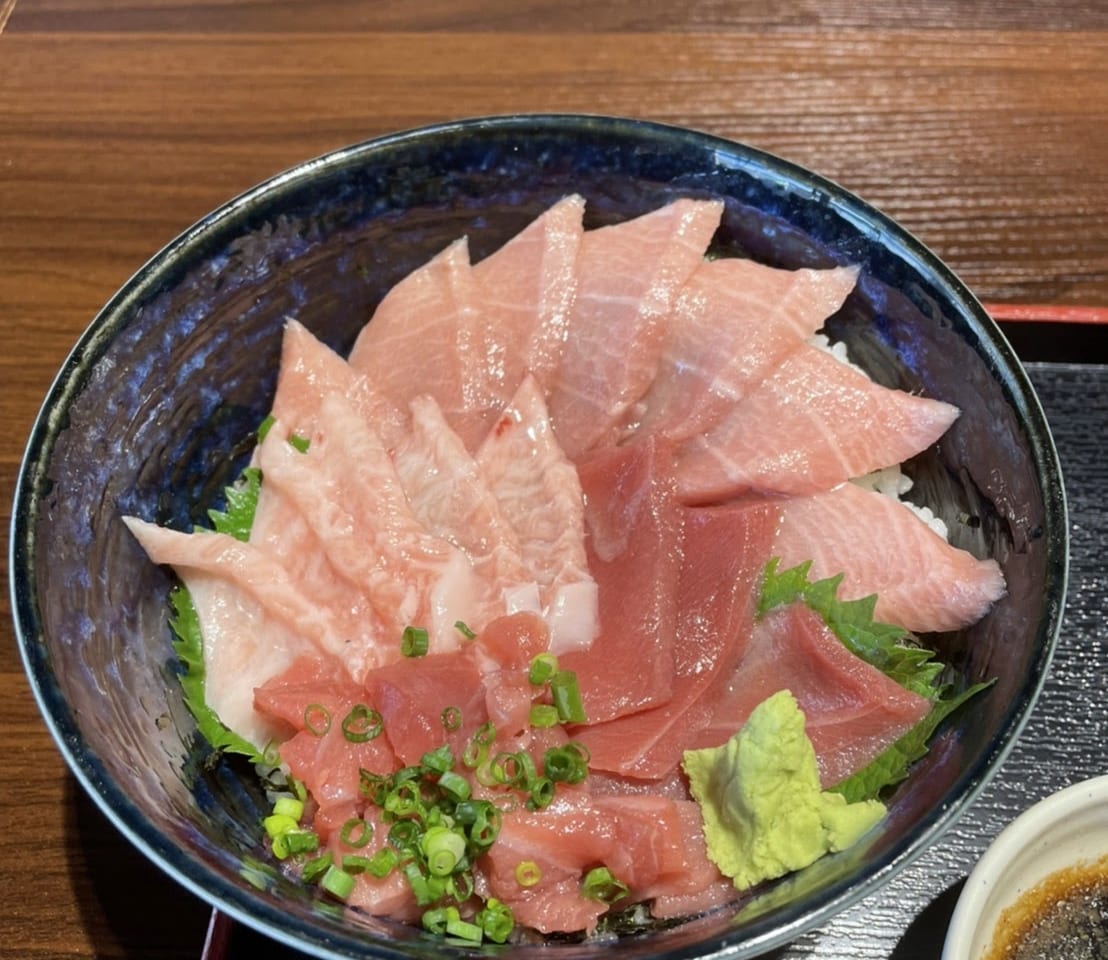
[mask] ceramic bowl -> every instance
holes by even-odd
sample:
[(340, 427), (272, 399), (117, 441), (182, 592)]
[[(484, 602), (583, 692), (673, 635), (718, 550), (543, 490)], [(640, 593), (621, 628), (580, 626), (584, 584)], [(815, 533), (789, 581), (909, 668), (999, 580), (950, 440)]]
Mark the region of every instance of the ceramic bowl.
[[(994, 324), (955, 276), (906, 231), (835, 184), (765, 153), (697, 132), (629, 120), (574, 116), (524, 116), (468, 120), (402, 133), (343, 149), (289, 170), (226, 204), (183, 233), (137, 272), (93, 321), (53, 383), (31, 435), (14, 503), (11, 562), (14, 618), (28, 675), (44, 716), (76, 777), (116, 826), (170, 876), (233, 917), (317, 957), (410, 957), (467, 953), (382, 919), (341, 915), (272, 868), (258, 836), (264, 797), (242, 765), (209, 755), (183, 703), (167, 622), (168, 574), (150, 563), (122, 527), (120, 515), (134, 514), (183, 527), (198, 521), (245, 460), (252, 432), (272, 400), (282, 324), (292, 315), (340, 352), (348, 348), (386, 289), (464, 232), (475, 259), (494, 249), (566, 192), (587, 197), (590, 226), (632, 217), (680, 196), (723, 198), (726, 206), (715, 250), (785, 267), (859, 264), (861, 282), (829, 326), (877, 380), (953, 402), (965, 412), (939, 446), (911, 464), (918, 494), (952, 527), (957, 544), (1001, 562), (1010, 594), (972, 629), (934, 638), (958, 685), (995, 677), (995, 686), (942, 728), (930, 753), (892, 797), (885, 825), (863, 844), (766, 889), (749, 903), (605, 945), (616, 957), (750, 957), (791, 939), (873, 891), (941, 835), (1000, 764), (1026, 719), (1047, 671), (1063, 605), (1067, 550), (1064, 492), (1048, 427), (1021, 366)], [(565, 943), (513, 951), (515, 956), (587, 957), (596, 946)]]
[(998, 835), (971, 873), (959, 897), (944, 946), (942, 960), (979, 960), (986, 956), (998, 932), (1002, 913), (1052, 875), (1067, 869), (1090, 867), (1108, 857), (1108, 775), (1070, 786), (1040, 801), (1020, 815)]

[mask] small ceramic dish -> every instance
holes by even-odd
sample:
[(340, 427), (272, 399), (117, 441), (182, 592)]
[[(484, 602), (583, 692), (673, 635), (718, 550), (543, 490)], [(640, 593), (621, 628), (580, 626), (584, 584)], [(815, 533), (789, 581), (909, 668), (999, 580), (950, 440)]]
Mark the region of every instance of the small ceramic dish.
[(1005, 934), (1007, 925), (1015, 922), (1015, 910), (1004, 916), (1005, 911), (1017, 905), (1025, 895), (1039, 899), (1036, 889), (1050, 877), (1076, 867), (1100, 868), (1102, 884), (1108, 884), (1108, 775), (1069, 786), (1034, 805), (1018, 817), (998, 835), (970, 875), (958, 901), (945, 942), (942, 960), (982, 960), (988, 955), (995, 938)]

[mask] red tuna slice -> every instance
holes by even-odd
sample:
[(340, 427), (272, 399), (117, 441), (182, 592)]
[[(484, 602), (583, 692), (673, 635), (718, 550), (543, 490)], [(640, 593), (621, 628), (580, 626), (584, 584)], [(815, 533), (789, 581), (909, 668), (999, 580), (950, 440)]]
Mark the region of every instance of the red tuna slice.
[(518, 672), (526, 670), (535, 656), (549, 649), (549, 628), (540, 615), (529, 611), (521, 611), (495, 619), (485, 626), (476, 639), (475, 648), (500, 667)]
[(908, 508), (890, 497), (848, 482), (832, 490), (809, 497), (791, 499), (783, 503), (782, 522), (773, 550), (786, 568), (812, 560), (810, 576), (817, 579), (844, 573), (838, 596), (849, 601), (876, 593), (875, 619), (921, 633), (956, 630), (978, 621), (1005, 592), (1004, 578), (995, 559), (982, 560), (948, 543)]
[(572, 652), (560, 658), (562, 667), (576, 672), (584, 708), (590, 723), (599, 723), (667, 703), (674, 694), (675, 655), (674, 650), (681, 537), (681, 512), (673, 491), (670, 449), (649, 436), (645, 441), (599, 452), (580, 464), (580, 477), (587, 504), (589, 566), (596, 580), (599, 594), (599, 633), (590, 649)]
[(538, 591), (508, 590), (508, 610), (540, 608), (550, 626), (552, 650), (557, 653), (586, 647), (593, 642), (597, 627), (597, 601), (595, 580), (589, 571), (585, 548), (583, 495), (576, 468), (566, 457), (553, 433), (538, 381), (528, 375), (477, 451), (476, 460), (504, 516), (514, 530), (525, 570)]
[[(688, 867), (682, 843), (682, 819), (673, 801), (655, 797), (592, 798), (583, 790), (560, 787), (553, 802), (542, 811), (531, 812), (521, 808), (505, 815), (497, 841), (479, 862), (488, 894), (510, 905), (518, 921), (546, 933), (591, 930), (608, 905), (584, 898), (579, 891), (583, 876), (594, 866), (607, 865), (631, 890), (627, 903), (640, 899), (637, 892), (657, 886), (662, 880), (678, 878)], [(535, 863), (542, 876), (532, 887), (521, 887), (515, 874), (518, 864), (529, 861)]]
[[(405, 765), (418, 764), (423, 754), (446, 743), (452, 747), (456, 757), (460, 757), (469, 738), (488, 719), (482, 675), (475, 658), (464, 651), (401, 660), (372, 671), (366, 679), (366, 696), (370, 705), (380, 712), (384, 720), (384, 731), (398, 759)], [(461, 724), (456, 730), (448, 731), (443, 722), (443, 713), (449, 706), (461, 711)]]
[(689, 279), (665, 325), (665, 343), (657, 376), (636, 411), (639, 431), (658, 431), (671, 440), (683, 440), (704, 432), (720, 419), (820, 328), (825, 319), (837, 311), (856, 283), (856, 268), (780, 270), (745, 259), (724, 258), (703, 262)]
[(261, 712), (290, 725), (297, 732), (278, 747), (280, 756), (296, 778), (305, 784), (321, 811), (316, 817), (316, 828), (333, 825), (329, 811), (342, 809), (347, 815), (339, 825), (364, 803), (359, 791), (361, 769), (386, 775), (396, 768), (396, 760), (387, 737), (380, 735), (363, 742), (350, 741), (344, 734), (343, 723), (357, 705), (368, 706), (366, 692), (360, 685), (336, 674), (328, 664), (299, 659), (290, 668), (253, 691), (255, 706)]
[(490, 615), (482, 603), (491, 588), (481, 582), (464, 554), (451, 544), (428, 533), (413, 514), (382, 441), (344, 396), (331, 394), (324, 399), (321, 418), (306, 452), (300, 453), (287, 444), (262, 445), (260, 462), (267, 484), (273, 484), (294, 503), (315, 532), (330, 564), (359, 585), (377, 613), (385, 633), (361, 652), (367, 669), (398, 657), (400, 637), (408, 625), (428, 629), (432, 651), (456, 649), (461, 638), (453, 624), (460, 619), (478, 629)]
[(499, 384), (502, 405), (507, 403), (528, 370), (545, 383), (558, 366), (566, 339), (566, 330), (576, 290), (576, 266), (583, 229), (582, 220), (585, 203), (582, 197), (573, 194), (556, 203), (501, 248), (473, 266), (486, 322), (479, 332), (483, 346), (475, 350), (486, 365), (485, 376), (490, 383)]
[(645, 898), (651, 900), (651, 914), (656, 918), (667, 918), (692, 916), (734, 901), (737, 893), (732, 882), (723, 876), (708, 856), (699, 804), (690, 799), (674, 803), (680, 818), (680, 841), (686, 864), (686, 870), (678, 876), (664, 878), (643, 891)]
[(394, 464), (399, 481), (415, 516), (431, 534), (453, 544), (464, 552), (482, 579), (508, 589), (527, 580), (515, 531), (504, 516), (484, 474), (456, 433), (450, 428), (433, 397), (416, 397), (411, 404), (412, 430), (396, 449)]
[(388, 447), (394, 446), (407, 430), (406, 417), (402, 410), (373, 388), (365, 376), (352, 368), (344, 359), (320, 341), (297, 321), (290, 319), (286, 324), (283, 340), (280, 373), (271, 413), (278, 423), (274, 427), (286, 437), (291, 434), (309, 437), (317, 425), (323, 397), (330, 393), (342, 394), (351, 402), (382, 437)]
[(806, 718), (806, 732), (815, 749), (822, 785), (829, 788), (866, 765), (929, 713), (930, 700), (904, 688), (848, 650), (816, 613), (800, 602), (768, 613), (758, 621), (748, 651), (731, 679), (728, 692), (717, 705), (712, 722), (694, 738), (694, 748), (721, 745), (740, 729), (756, 706), (775, 693), (787, 689), (792, 693)]
[(254, 709), (253, 690), (289, 667), (298, 656), (330, 657), (347, 667), (346, 638), (337, 628), (330, 614), (302, 593), (281, 564), (252, 545), (215, 532), (180, 533), (129, 517), (124, 521), (154, 563), (171, 565), (188, 588), (198, 616), (202, 636), (205, 670), (205, 699), (226, 726), (261, 749), (282, 730)]
[(881, 386), (826, 351), (806, 345), (788, 357), (780, 367), (706, 433), (688, 441), (679, 449), (677, 473), (680, 495), (687, 503), (715, 502), (750, 491), (802, 495), (829, 489), (843, 481), (907, 460), (937, 441), (960, 412), (949, 404)]
[(467, 241), (463, 237), (423, 266), (413, 272), (389, 291), (359, 335), (350, 354), (349, 363), (401, 410), (416, 396), (427, 392), (429, 383), (447, 419), (471, 450), (476, 446), (501, 407), (499, 391), (483, 380), (483, 364), (478, 353), (484, 319), (481, 313), (480, 294), (470, 265)]
[(716, 700), (741, 658), (753, 627), (754, 590), (769, 559), (779, 513), (772, 503), (751, 503), (712, 508), (684, 508), (682, 562), (678, 585), (673, 697), (661, 706), (583, 728), (574, 735), (591, 751), (590, 767), (631, 777), (660, 780), (676, 770), (693, 734), (710, 721)]
[(578, 286), (561, 364), (546, 386), (551, 414), (560, 443), (572, 459), (593, 448), (614, 441), (631, 406), (644, 395), (655, 375), (661, 352), (664, 318), (670, 311), (682, 286), (700, 263), (721, 218), (721, 202), (679, 200), (636, 219), (585, 232), (578, 259)]

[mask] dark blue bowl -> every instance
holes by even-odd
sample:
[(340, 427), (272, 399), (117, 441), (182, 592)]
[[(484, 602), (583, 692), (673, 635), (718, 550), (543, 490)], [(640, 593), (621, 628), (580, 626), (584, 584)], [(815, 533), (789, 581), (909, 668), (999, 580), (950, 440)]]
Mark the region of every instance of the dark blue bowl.
[[(44, 716), (75, 775), (117, 827), (168, 874), (233, 917), (319, 957), (471, 955), (389, 921), (340, 913), (275, 871), (259, 839), (264, 799), (247, 769), (206, 750), (183, 703), (167, 622), (167, 574), (150, 564), (119, 523), (123, 513), (181, 525), (199, 520), (243, 462), (253, 429), (267, 411), (273, 392), (283, 320), (293, 315), (338, 350), (346, 350), (386, 289), (456, 237), (468, 232), (475, 258), (492, 250), (568, 191), (586, 196), (592, 225), (631, 217), (680, 196), (718, 196), (726, 201), (718, 252), (746, 255), (778, 267), (860, 264), (861, 284), (831, 325), (875, 379), (949, 400), (965, 412), (937, 450), (911, 464), (917, 491), (951, 525), (957, 543), (1002, 563), (1010, 595), (973, 629), (937, 638), (960, 683), (996, 676), (997, 684), (943, 729), (932, 751), (895, 795), (883, 830), (864, 846), (816, 864), (744, 905), (617, 941), (604, 949), (622, 957), (750, 957), (795, 937), (877, 888), (950, 826), (1000, 764), (1022, 727), (1043, 682), (1061, 617), (1067, 568), (1067, 530), (1062, 482), (1048, 427), (1020, 365), (993, 323), (953, 274), (897, 225), (837, 186), (764, 153), (695, 132), (628, 120), (569, 115), (469, 120), (405, 133), (347, 148), (288, 171), (230, 202), (181, 235), (138, 272), (95, 319), (59, 373), (31, 435), (16, 494), (11, 545), (13, 610), (26, 669)], [(512, 949), (512, 955), (591, 956), (595, 944)]]

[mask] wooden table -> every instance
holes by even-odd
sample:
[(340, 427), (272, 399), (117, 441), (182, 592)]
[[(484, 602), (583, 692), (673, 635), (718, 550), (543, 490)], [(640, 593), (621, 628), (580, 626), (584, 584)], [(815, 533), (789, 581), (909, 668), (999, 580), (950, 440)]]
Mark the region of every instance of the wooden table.
[[(553, 110), (633, 115), (696, 127), (773, 151), (835, 179), (897, 218), (947, 261), (985, 301), (1108, 307), (1108, 6), (1096, 0), (930, 2), (811, 0), (778, 3), (638, 0), (411, 0), (407, 2), (184, 0), (0, 0), (0, 485), (5, 526), (23, 443), (48, 383), (80, 332), (115, 289), (152, 253), (211, 208), (268, 175), (334, 147), (425, 122), (470, 115)], [(0, 619), (0, 817), (7, 839), (0, 863), (0, 955), (15, 957), (199, 957), (209, 910), (146, 864), (112, 829), (69, 776), (36, 710), (19, 665), (6, 594)], [(1021, 350), (1046, 349), (1059, 338), (1016, 335)]]

